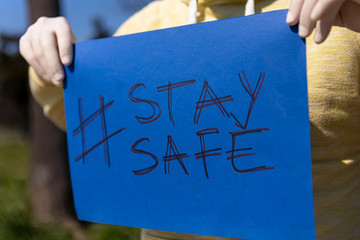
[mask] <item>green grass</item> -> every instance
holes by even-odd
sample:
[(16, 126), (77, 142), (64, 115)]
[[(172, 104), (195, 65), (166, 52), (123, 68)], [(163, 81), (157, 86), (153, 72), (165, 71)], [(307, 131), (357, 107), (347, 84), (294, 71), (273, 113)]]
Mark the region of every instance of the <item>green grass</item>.
[[(0, 139), (0, 240), (71, 240), (73, 238), (69, 230), (64, 227), (54, 226), (47, 224), (35, 222), (31, 216), (31, 209), (29, 201), (27, 181), (28, 175), (29, 144), (27, 140), (19, 137), (8, 140)], [(99, 224), (91, 224), (84, 229), (85, 234), (89, 240), (139, 240), (139, 229), (124, 227)]]

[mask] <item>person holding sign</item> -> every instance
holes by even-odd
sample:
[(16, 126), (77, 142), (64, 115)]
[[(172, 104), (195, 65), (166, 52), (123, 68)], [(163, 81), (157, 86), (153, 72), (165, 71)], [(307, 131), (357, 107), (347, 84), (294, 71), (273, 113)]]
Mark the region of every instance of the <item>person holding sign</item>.
[[(360, 235), (360, 201), (360, 180), (358, 176), (360, 169), (360, 155), (358, 150), (360, 142), (359, 128), (360, 96), (359, 92), (360, 68), (360, 34), (352, 31), (360, 31), (359, 16), (360, 5), (357, 1), (295, 0), (291, 2), (284, 0), (271, 1), (267, 0), (258, 1), (256, 7), (251, 0), (246, 3), (241, 0), (165, 0), (153, 2), (132, 17), (119, 28), (115, 35), (120, 35), (184, 25), (190, 23), (209, 21), (250, 14), (271, 11), (290, 7), (287, 22), (292, 25), (299, 23), (299, 34), (303, 37), (313, 35), (316, 43), (325, 42), (319, 45), (309, 40), (307, 47), (307, 62), (313, 169), (315, 213), (317, 239), (358, 239)], [(65, 123), (63, 93), (60, 87), (64, 78), (62, 64), (69, 65), (73, 61), (72, 44), (73, 36), (71, 28), (65, 18), (40, 18), (20, 40), (21, 53), (31, 66), (30, 71), (30, 83), (33, 94), (43, 106), (45, 114), (61, 128), (65, 130)], [(220, 238), (147, 230), (143, 230), (143, 239), (222, 239)], [(329, 35), (331, 25), (338, 25), (346, 28), (334, 27)], [(315, 26), (315, 34), (312, 33)]]

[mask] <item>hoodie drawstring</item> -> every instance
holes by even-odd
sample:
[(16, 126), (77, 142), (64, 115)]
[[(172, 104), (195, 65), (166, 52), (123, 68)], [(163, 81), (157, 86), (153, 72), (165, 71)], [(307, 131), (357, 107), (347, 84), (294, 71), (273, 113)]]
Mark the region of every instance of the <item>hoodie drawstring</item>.
[(192, 24), (197, 22), (197, 16), (196, 18), (197, 11), (197, 7), (198, 3), (197, 0), (191, 0), (189, 4), (188, 21), (189, 24)]
[[(198, 0), (191, 0), (189, 4), (188, 20), (188, 24), (192, 24), (197, 22), (197, 18), (196, 16), (198, 8)], [(255, 7), (254, 0), (247, 0), (245, 7), (245, 16), (247, 16), (255, 13)]]
[(245, 7), (245, 16), (251, 15), (255, 13), (255, 7), (254, 0), (247, 0)]

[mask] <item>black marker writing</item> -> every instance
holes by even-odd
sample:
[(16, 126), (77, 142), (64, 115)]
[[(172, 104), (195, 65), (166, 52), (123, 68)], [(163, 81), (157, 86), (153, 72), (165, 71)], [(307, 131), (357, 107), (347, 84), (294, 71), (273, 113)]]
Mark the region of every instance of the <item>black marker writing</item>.
[(205, 171), (206, 177), (209, 178), (207, 169), (206, 158), (212, 156), (216, 156), (221, 155), (221, 153), (216, 151), (220, 151), (222, 149), (220, 148), (213, 149), (209, 150), (206, 150), (205, 145), (205, 140), (204, 135), (212, 134), (214, 133), (218, 134), (219, 132), (218, 128), (207, 128), (209, 129), (204, 129), (199, 131), (198, 130), (196, 134), (200, 137), (201, 152), (195, 154), (196, 158), (197, 159), (202, 158)]
[(246, 120), (244, 125), (240, 123), (240, 122), (230, 111), (230, 115), (234, 118), (235, 122), (236, 120), (235, 125), (243, 129), (246, 129), (249, 121), (250, 116), (257, 98), (262, 86), (265, 77), (265, 73), (260, 73), (260, 75), (254, 90), (252, 90), (252, 89), (249, 82), (247, 77), (244, 71), (242, 71), (243, 74), (246, 81), (246, 86), (245, 84), (241, 77), (240, 73), (238, 73), (239, 81), (240, 79), (241, 84), (245, 90), (249, 95), (251, 97), (251, 101), (249, 106), (247, 115)]
[[(161, 109), (158, 103), (154, 101), (150, 100), (142, 99), (137, 98), (133, 96), (133, 92), (136, 91), (134, 90), (140, 86), (141, 86), (145, 88), (145, 85), (141, 83), (140, 83), (133, 85), (130, 90), (128, 95), (130, 100), (135, 103), (142, 102), (147, 103), (151, 106), (153, 110), (153, 114), (151, 116), (147, 117), (143, 117), (135, 116), (138, 122), (144, 124), (150, 123), (155, 121), (160, 117), (161, 113)], [(156, 107), (158, 110), (157, 116), (156, 113)]]
[(147, 141), (150, 142), (148, 138), (142, 138), (138, 140), (132, 145), (131, 150), (134, 153), (139, 154), (143, 154), (148, 155), (154, 159), (155, 163), (151, 166), (150, 167), (139, 170), (135, 170), (132, 172), (136, 175), (143, 175), (149, 173), (154, 170), (157, 166), (159, 161), (158, 162), (158, 158), (154, 154), (147, 152), (143, 150), (136, 149), (137, 145), (143, 141)]
[(187, 80), (189, 81), (185, 81), (174, 83), (172, 83), (169, 81), (168, 85), (167, 85), (156, 87), (158, 92), (166, 91), (167, 89), (168, 93), (168, 109), (169, 113), (170, 121), (172, 121), (174, 127), (175, 127), (175, 123), (173, 115), (172, 98), (172, 89), (177, 88), (188, 85), (192, 84), (196, 81), (194, 80)]
[[(87, 155), (94, 149), (101, 144), (104, 144), (104, 156), (106, 164), (110, 167), (110, 157), (108, 143), (108, 139), (114, 136), (124, 130), (125, 128), (120, 129), (109, 135), (107, 134), (105, 116), (104, 112), (114, 103), (114, 100), (104, 105), (104, 98), (99, 94), (100, 100), (100, 108), (92, 114), (86, 119), (84, 121), (83, 112), (82, 98), (78, 98), (78, 106), (80, 122), (80, 125), (73, 130), (73, 137), (80, 133), (82, 137), (82, 154), (75, 157), (75, 161), (80, 161), (78, 160), (83, 159), (83, 163), (85, 163), (85, 157), (88, 162)], [(85, 127), (92, 122), (95, 118), (99, 116), (100, 115), (102, 133), (103, 139), (95, 144), (91, 147), (87, 149), (86, 144)]]
[(188, 158), (189, 156), (189, 155), (182, 153), (184, 154), (180, 154), (173, 140), (171, 135), (168, 135), (167, 140), (167, 144), (166, 155), (163, 157), (163, 161), (165, 162), (165, 174), (166, 174), (170, 173), (170, 162), (176, 160), (179, 162), (183, 169), (186, 175), (190, 175), (189, 174), (183, 162), (183, 158)]
[(235, 152), (239, 151), (248, 150), (252, 150), (252, 148), (235, 149), (236, 145), (236, 137), (242, 135), (252, 133), (259, 133), (263, 131), (267, 131), (270, 129), (266, 128), (258, 128), (260, 129), (244, 130), (245, 131), (229, 132), (229, 133), (232, 137), (232, 150), (230, 151), (225, 152), (227, 153), (231, 153), (231, 156), (227, 158), (227, 160), (231, 160), (232, 164), (234, 170), (240, 173), (245, 173), (258, 171), (269, 170), (274, 169), (274, 167), (270, 167), (262, 166), (244, 170), (239, 170), (235, 165), (235, 159), (238, 158), (248, 156), (256, 155), (256, 153), (251, 153), (239, 154), (235, 155)]
[[(223, 116), (225, 116), (229, 117), (229, 115), (225, 108), (222, 104), (224, 102), (233, 101), (233, 99), (231, 95), (226, 96), (218, 98), (215, 93), (211, 88), (209, 85), (207, 80), (205, 80), (203, 86), (199, 99), (196, 103), (196, 106), (194, 118), (194, 123), (197, 125), (203, 108), (215, 105), (218, 107), (221, 112)], [(210, 99), (206, 100), (206, 95), (209, 95)]]

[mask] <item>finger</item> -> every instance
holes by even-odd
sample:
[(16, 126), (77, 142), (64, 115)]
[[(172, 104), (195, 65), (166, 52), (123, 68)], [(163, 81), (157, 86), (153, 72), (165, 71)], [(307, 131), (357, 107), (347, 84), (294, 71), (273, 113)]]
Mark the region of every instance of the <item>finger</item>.
[(55, 33), (57, 40), (59, 51), (60, 58), (63, 64), (66, 65), (70, 65), (72, 62), (73, 57), (73, 53), (72, 40), (73, 36), (70, 25), (69, 24), (66, 19), (62, 17), (58, 17), (57, 20), (58, 20), (58, 24), (54, 28)]
[(32, 47), (29, 42), (28, 37), (29, 36), (25, 35), (20, 39), (19, 47), (20, 45), (20, 52), (21, 54), (28, 63), (28, 64), (32, 66), (36, 72), (40, 75), (42, 75), (44, 74), (44, 70), (39, 63), (33, 51)]
[(315, 21), (311, 20), (310, 16), (313, 9), (316, 3), (316, 0), (308, 0), (306, 1), (305, 1), (301, 10), (299, 22), (299, 35), (304, 38), (308, 37), (312, 32), (315, 26)]
[(330, 32), (331, 28), (334, 23), (337, 16), (338, 16), (339, 10), (342, 4), (342, 2), (338, 1), (331, 6), (333, 7), (327, 8), (326, 14), (317, 22), (316, 31), (314, 38), (314, 40), (317, 44), (322, 42), (326, 39)]
[(288, 13), (287, 15), (286, 22), (290, 25), (294, 25), (299, 22), (300, 14), (304, 1), (305, 0), (291, 0)]
[(44, 58), (47, 63), (47, 71), (50, 78), (49, 80), (54, 84), (58, 86), (60, 86), (64, 78), (64, 71), (62, 65), (60, 61), (56, 40), (54, 33), (49, 31), (45, 31), (42, 35), (40, 39), (41, 48), (46, 50), (47, 51), (43, 51)]
[(318, 43), (319, 44), (325, 41), (331, 29), (331, 24), (329, 28), (328, 24), (325, 21), (321, 20), (320, 20), (316, 22), (316, 31), (314, 37), (314, 42)]
[(311, 19), (314, 21), (316, 21), (324, 17), (334, 10), (336, 10), (337, 13), (345, 1), (346, 0), (319, 0), (314, 7), (314, 8), (311, 14)]
[(40, 67), (43, 71), (42, 75), (41, 73), (42, 78), (46, 81), (50, 81), (51, 79), (51, 77), (48, 70), (49, 68), (46, 60), (44, 56), (44, 51), (46, 51), (46, 49), (43, 49), (40, 42), (40, 36), (39, 31), (35, 31), (31, 34), (30, 39), (31, 39), (30, 43), (34, 56), (39, 64), (39, 69)]

